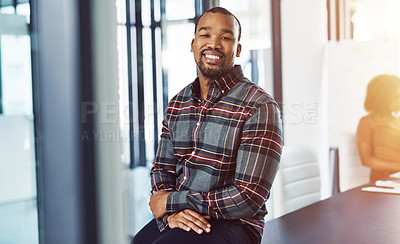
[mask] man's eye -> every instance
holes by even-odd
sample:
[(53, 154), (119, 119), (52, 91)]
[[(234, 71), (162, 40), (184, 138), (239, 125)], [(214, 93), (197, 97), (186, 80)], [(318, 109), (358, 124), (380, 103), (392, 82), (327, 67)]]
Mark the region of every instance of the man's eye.
[(201, 37), (209, 37), (209, 35), (208, 34), (205, 34), (201, 35)]
[(232, 38), (226, 37), (221, 37), (221, 39), (230, 40)]

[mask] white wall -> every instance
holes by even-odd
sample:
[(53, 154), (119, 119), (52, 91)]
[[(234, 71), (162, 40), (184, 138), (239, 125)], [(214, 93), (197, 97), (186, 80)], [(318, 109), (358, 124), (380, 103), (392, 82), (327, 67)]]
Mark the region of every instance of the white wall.
[(329, 150), (328, 138), (327, 101), (328, 96), (327, 91), (327, 82), (323, 71), (324, 57), (324, 49), (327, 42), (326, 0), (281, 0), (282, 46), (283, 94), (284, 125), (285, 141), (285, 145), (307, 144), (315, 147), (319, 154), (322, 184), (321, 193), (322, 198), (330, 197), (331, 187), (331, 182), (329, 174), (328, 154)]

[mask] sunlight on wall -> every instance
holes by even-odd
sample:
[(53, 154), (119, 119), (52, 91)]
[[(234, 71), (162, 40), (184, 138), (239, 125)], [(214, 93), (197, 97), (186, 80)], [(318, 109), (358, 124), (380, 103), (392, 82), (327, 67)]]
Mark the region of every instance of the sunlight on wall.
[(400, 29), (400, 19), (398, 14), (400, 10), (400, 1), (396, 0), (388, 0), (384, 1), (374, 0), (353, 0), (353, 14), (351, 18), (354, 28), (354, 40), (359, 41), (366, 41), (374, 39), (391, 39), (399, 37)]

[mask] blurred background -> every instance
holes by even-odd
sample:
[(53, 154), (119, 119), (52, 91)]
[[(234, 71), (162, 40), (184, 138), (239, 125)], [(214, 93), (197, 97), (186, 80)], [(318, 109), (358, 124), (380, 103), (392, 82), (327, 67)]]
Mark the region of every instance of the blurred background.
[(394, 0), (121, 0), (79, 0), (0, 0), (0, 243), (129, 243), (130, 238), (153, 217), (147, 205), (151, 191), (149, 173), (158, 143), (163, 113), (169, 99), (196, 77), (196, 67), (190, 48), (195, 20), (206, 10), (215, 6), (225, 7), (237, 16), (242, 25), (242, 55), (235, 61), (243, 66), (245, 75), (272, 95), (282, 107), (286, 148), (305, 148), (317, 168), (317, 174), (312, 176), (317, 183), (312, 200), (302, 200), (285, 210), (281, 202), (285, 175), (278, 175), (269, 204), (267, 221), (321, 199), (330, 198), (335, 191), (345, 191), (368, 182), (369, 169), (360, 164), (355, 138), (358, 121), (365, 113), (363, 106), (367, 84), (373, 76), (385, 73), (399, 75), (400, 41), (400, 0)]

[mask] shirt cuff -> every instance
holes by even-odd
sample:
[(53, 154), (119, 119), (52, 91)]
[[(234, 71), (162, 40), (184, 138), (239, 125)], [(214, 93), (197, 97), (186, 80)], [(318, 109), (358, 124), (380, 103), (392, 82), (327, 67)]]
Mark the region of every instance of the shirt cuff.
[(187, 196), (189, 192), (188, 190), (183, 190), (185, 191), (176, 191), (172, 192), (168, 195), (166, 209), (167, 213), (171, 213), (188, 208), (187, 197)]
[(158, 228), (160, 232), (164, 231), (168, 226), (167, 218), (170, 216), (166, 214), (166, 215), (163, 216), (160, 220), (156, 220)]

